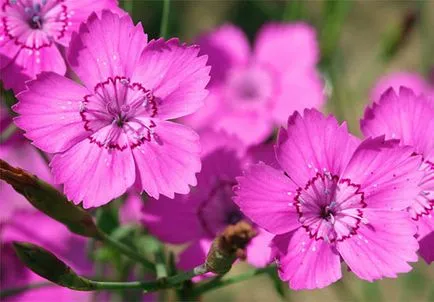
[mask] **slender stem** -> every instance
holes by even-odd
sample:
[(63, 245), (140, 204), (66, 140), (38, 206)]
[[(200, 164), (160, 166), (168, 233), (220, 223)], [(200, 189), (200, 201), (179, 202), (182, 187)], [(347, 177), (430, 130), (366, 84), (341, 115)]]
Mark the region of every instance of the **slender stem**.
[(197, 287), (194, 291), (194, 296), (199, 296), (206, 292), (220, 288), (229, 285), (244, 281), (258, 275), (272, 271), (276, 269), (276, 265), (271, 265), (264, 268), (257, 269), (248, 271), (249, 272), (244, 273), (224, 279), (217, 277), (209, 282), (203, 284)]
[(0, 140), (2, 143), (6, 141), (16, 132), (18, 128), (16, 127), (14, 123), (10, 123), (7, 128), (3, 131), (1, 133), (1, 138)]
[(27, 285), (10, 288), (5, 289), (0, 291), (0, 298), (2, 299), (6, 298), (10, 296), (16, 295), (31, 289), (36, 289), (49, 286), (53, 286), (56, 284), (49, 282), (39, 282), (37, 283), (29, 284)]
[(103, 242), (113, 247), (119, 251), (123, 254), (138, 262), (142, 264), (144, 268), (153, 273), (155, 273), (155, 267), (153, 263), (152, 263), (147, 259), (141, 255), (137, 253), (124, 244), (111, 238), (110, 236), (102, 232), (101, 231), (100, 237)]
[(160, 28), (160, 36), (166, 38), (167, 38), (168, 32), (169, 15), (170, 7), (170, 0), (163, 0), (163, 10), (161, 23)]

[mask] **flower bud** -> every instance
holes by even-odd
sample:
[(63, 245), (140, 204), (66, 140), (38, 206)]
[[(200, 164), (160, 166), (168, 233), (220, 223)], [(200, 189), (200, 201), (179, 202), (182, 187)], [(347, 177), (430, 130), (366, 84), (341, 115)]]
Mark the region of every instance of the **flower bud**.
[(79, 276), (67, 265), (56, 257), (55, 255), (39, 246), (30, 243), (20, 242), (13, 242), (14, 248), (19, 258), (27, 267), (40, 276), (54, 283), (74, 290), (85, 291), (90, 291), (95, 289), (94, 285), (88, 280)]
[(68, 201), (66, 197), (52, 186), (35, 176), (20, 168), (10, 166), (8, 163), (0, 159), (0, 178), (12, 186), (15, 190), (26, 198), (34, 207), (56, 220), (67, 226), (70, 231), (83, 236), (97, 238), (100, 232), (94, 222), (91, 215), (80, 207)]
[(252, 225), (245, 221), (241, 221), (234, 225), (230, 225), (219, 235), (215, 238), (209, 251), (207, 257), (205, 264), (207, 271), (217, 274), (224, 274), (228, 272), (237, 258), (244, 259), (246, 258), (246, 248), (249, 243), (257, 234)]

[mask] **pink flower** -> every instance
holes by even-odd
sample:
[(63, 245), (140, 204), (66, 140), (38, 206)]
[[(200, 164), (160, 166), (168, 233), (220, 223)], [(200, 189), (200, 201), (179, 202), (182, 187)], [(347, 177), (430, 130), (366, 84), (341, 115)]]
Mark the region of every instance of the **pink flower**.
[(133, 224), (140, 223), (141, 219), (141, 211), (144, 203), (139, 193), (132, 191), (128, 193), (128, 194), (122, 206), (119, 211), (119, 218), (121, 224)]
[(121, 195), (135, 183), (138, 188), (156, 199), (162, 194), (172, 199), (175, 193), (187, 194), (196, 181), (195, 173), (200, 171), (200, 147), (198, 135), (187, 127), (167, 120), (177, 118), (193, 112), (200, 107), (207, 93), (205, 87), (209, 79), (205, 56), (198, 57), (199, 47), (189, 47), (174, 39), (167, 41), (161, 39), (148, 42), (141, 25), (134, 26), (129, 16), (120, 17), (108, 11), (103, 11), (101, 20), (94, 13), (72, 38), (68, 54), (69, 63), (84, 85), (80, 85), (62, 76), (52, 73), (41, 73), (35, 80), (28, 83), (28, 89), (16, 96), (20, 101), (13, 109), (21, 115), (15, 119), (16, 124), (26, 131), (26, 136), (39, 148), (50, 153), (56, 153), (51, 163), (55, 183), (63, 183), (65, 195), (77, 204), (82, 201), (85, 208), (100, 206)]
[[(428, 263), (434, 261), (434, 215), (434, 100), (426, 97), (424, 95), (416, 96), (413, 91), (403, 87), (401, 87), (397, 95), (392, 87), (384, 93), (378, 103), (374, 103), (372, 108), (368, 108), (365, 112), (364, 118), (361, 122), (361, 128), (363, 133), (367, 136), (385, 134), (387, 138), (395, 138), (400, 139), (401, 145), (408, 145), (412, 146), (415, 153), (422, 155), (424, 160), (419, 169), (424, 172), (424, 176), (419, 185), (419, 194), (412, 199), (412, 203), (409, 208), (409, 211), (418, 228), (417, 236), (420, 244), (420, 253)], [(428, 240), (428, 236), (431, 236), (431, 240)]]
[[(5, 160), (14, 166), (17, 166), (27, 170), (37, 175), (42, 179), (48, 182), (52, 182), (52, 178), (48, 166), (43, 159), (34, 146), (31, 145), (30, 142), (23, 137), (21, 131), (17, 132), (7, 139), (1, 142), (0, 147), (0, 158)], [(10, 185), (0, 180), (0, 225), (8, 221), (12, 218), (15, 211), (23, 209), (30, 210), (34, 210), (30, 203), (21, 195), (16, 192)], [(12, 123), (12, 119), (4, 106), (0, 103), (0, 129), (5, 130)]]
[(399, 92), (400, 86), (404, 86), (409, 88), (413, 90), (416, 95), (423, 93), (427, 94), (431, 92), (434, 93), (434, 87), (430, 87), (429, 83), (424, 80), (422, 76), (416, 73), (406, 72), (396, 72), (385, 76), (379, 79), (376, 84), (373, 88), (370, 93), (370, 98), (372, 102), (376, 102), (380, 100), (382, 94), (388, 90), (391, 86), (395, 91), (395, 92)]
[[(1, 247), (1, 277), (0, 282), (2, 289), (22, 286), (46, 280), (26, 268), (16, 255), (11, 246), (11, 241), (23, 241), (33, 243), (43, 247), (54, 253), (58, 257), (74, 269), (77, 273), (92, 276), (92, 266), (90, 262), (86, 257), (86, 240), (82, 237), (71, 234), (65, 226), (39, 212), (29, 212), (23, 211), (15, 213), (14, 220), (9, 222), (3, 226), (2, 230)], [(26, 291), (21, 294), (12, 297), (5, 301), (57, 301), (61, 302), (78, 301), (91, 301), (92, 295), (88, 293), (70, 290), (53, 284), (54, 285)]]
[(239, 138), (247, 145), (259, 143), (271, 134), (274, 124), (284, 124), (288, 115), (295, 110), (300, 110), (306, 107), (321, 107), (325, 100), (323, 92), (323, 84), (315, 67), (318, 62), (318, 47), (314, 29), (304, 23), (284, 24), (272, 23), (264, 26), (259, 32), (252, 51), (244, 33), (238, 28), (232, 25), (225, 25), (214, 31), (203, 36), (199, 41), (202, 51), (209, 56), (209, 61), (212, 66), (211, 75), (210, 94), (206, 101), (206, 106), (195, 114), (185, 119), (187, 123), (197, 128), (211, 128), (218, 131), (222, 130)]
[[(198, 186), (188, 195), (177, 195), (173, 201), (165, 198), (159, 200), (151, 199), (146, 202), (143, 211), (143, 222), (150, 232), (164, 242), (175, 244), (191, 243), (181, 254), (179, 261), (179, 268), (187, 270), (203, 263), (213, 239), (229, 225), (234, 224), (245, 218), (236, 205), (232, 201), (233, 194), (232, 189), (236, 182), (235, 177), (241, 174), (245, 156), (245, 151), (240, 143), (234, 143), (235, 139), (223, 134), (209, 132), (201, 136), (201, 141), (206, 151), (202, 154), (203, 169), (198, 176)], [(268, 246), (272, 236), (264, 230), (258, 228), (259, 235), (253, 239), (247, 250), (247, 261), (256, 266), (264, 266), (269, 263), (271, 250)]]
[(325, 287), (341, 278), (341, 258), (358, 277), (370, 281), (386, 277), (396, 277), (397, 273), (410, 271), (411, 267), (407, 262), (417, 261), (418, 242), (413, 236), (416, 229), (405, 209), (418, 192), (417, 185), (422, 176), (417, 168), (421, 160), (420, 156), (411, 156), (412, 148), (397, 147), (397, 141), (387, 140), (383, 137), (369, 138), (361, 142), (349, 133), (345, 124), (339, 125), (334, 117), (325, 117), (314, 109), (304, 111), (304, 118), (297, 112), (290, 116), (287, 130), (281, 129), (276, 149), (276, 157), (282, 171), (260, 163), (251, 167), (245, 176), (238, 178), (239, 186), (236, 192), (235, 201), (246, 216), (275, 236), (273, 240), (273, 249), (279, 265), (280, 278), (289, 282), (291, 289), (309, 289)]
[(66, 65), (62, 56), (62, 47), (68, 46), (72, 32), (77, 30), (81, 22), (85, 21), (92, 12), (107, 9), (121, 13), (116, 0), (65, 0), (61, 1), (55, 0), (0, 0), (0, 72), (5, 88), (12, 89), (17, 93), (25, 89), (25, 81), (33, 78), (42, 71), (52, 71), (62, 75), (66, 73)]

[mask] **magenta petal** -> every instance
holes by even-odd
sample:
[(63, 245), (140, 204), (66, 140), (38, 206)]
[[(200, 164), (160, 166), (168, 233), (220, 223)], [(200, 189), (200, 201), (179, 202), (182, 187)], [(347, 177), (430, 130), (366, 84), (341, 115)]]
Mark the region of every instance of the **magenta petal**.
[(348, 131), (345, 123), (339, 125), (336, 119), (332, 116), (326, 117), (315, 109), (305, 109), (303, 118), (297, 111), (289, 117), (287, 130), (281, 128), (276, 149), (276, 157), (283, 170), (287, 172), (291, 179), (295, 181), (299, 186), (303, 186), (319, 172), (326, 172), (336, 175), (340, 175), (350, 159), (358, 144), (359, 140), (351, 135)]
[(397, 72), (386, 75), (379, 79), (373, 88), (370, 93), (370, 101), (377, 102), (388, 89), (391, 88), (397, 93), (398, 93), (401, 86), (407, 87), (414, 91), (416, 95), (427, 92), (428, 90), (427, 84), (421, 75), (415, 73), (405, 72)]
[(72, 33), (79, 30), (80, 24), (85, 21), (92, 13), (97, 12), (100, 17), (102, 10), (108, 10), (119, 15), (123, 15), (126, 13), (121, 9), (118, 6), (117, 0), (100, 0), (96, 1), (92, 0), (67, 0), (62, 2), (63, 5), (66, 5), (68, 12), (72, 12), (74, 13), (69, 13), (68, 18), (69, 23), (63, 35), (57, 42), (58, 42), (67, 47), (68, 47), (71, 37)]
[(414, 147), (417, 153), (424, 155), (426, 158), (434, 148), (434, 141), (433, 137), (434, 129), (434, 102), (425, 96), (416, 96), (413, 91), (403, 87), (401, 87), (397, 93), (391, 88), (384, 93), (378, 103), (366, 109), (363, 120), (360, 122), (362, 131), (365, 136), (374, 136), (385, 135), (389, 139), (400, 139), (402, 145), (410, 145)]
[(270, 23), (263, 26), (259, 32), (255, 43), (254, 54), (256, 59), (261, 63), (271, 65), (275, 70), (284, 71), (289, 68), (293, 70), (302, 70), (305, 68), (314, 68), (319, 58), (319, 47), (316, 38), (316, 34), (314, 28), (304, 23), (298, 23), (288, 24)]
[(211, 73), (212, 78), (211, 81), (214, 84), (224, 80), (230, 68), (238, 66), (242, 66), (247, 64), (250, 56), (250, 48), (248, 40), (243, 31), (239, 28), (230, 24), (226, 24), (216, 30), (209, 33), (205, 34), (199, 38), (198, 43), (201, 49), (201, 53), (208, 55), (208, 63), (212, 66)]
[(355, 152), (348, 165), (342, 175), (342, 179), (350, 179), (353, 183), (362, 185), (360, 190), (364, 192), (365, 200), (369, 207), (378, 208), (386, 208), (394, 210), (399, 210), (404, 209), (410, 206), (420, 189), (418, 185), (423, 176), (423, 171), (418, 171), (421, 161), (421, 157), (412, 155), (413, 151), (412, 147), (398, 147), (398, 140), (393, 140), (385, 141), (383, 136), (375, 138), (369, 138), (362, 142)]
[(174, 200), (164, 197), (162, 197), (158, 200), (150, 198), (145, 202), (142, 213), (142, 222), (152, 235), (156, 236), (162, 241), (174, 244), (179, 244), (198, 239), (204, 236), (197, 213), (197, 203), (195, 200), (191, 200), (191, 194), (187, 195), (176, 195)]
[(360, 278), (365, 280), (372, 281), (386, 277), (396, 278), (397, 274), (407, 272), (412, 269), (408, 262), (416, 262), (418, 258), (416, 253), (418, 249), (418, 244), (414, 236), (416, 232), (416, 226), (413, 224), (406, 211), (371, 210), (365, 209), (363, 214), (368, 224), (361, 224), (355, 235), (343, 241), (337, 243), (337, 248), (344, 260), (353, 272)]
[(183, 270), (190, 270), (199, 265), (203, 264), (206, 258), (206, 256), (212, 244), (212, 240), (207, 239), (203, 239), (194, 242), (183, 251), (179, 256), (178, 267)]
[(422, 238), (419, 242), (420, 247), (419, 252), (419, 253), (424, 260), (429, 264), (434, 261), (434, 232), (433, 230), (430, 234)]
[[(270, 118), (256, 112), (249, 112), (239, 111), (227, 112), (223, 111), (215, 113), (216, 114), (221, 115), (219, 119), (213, 123), (212, 127), (218, 131), (223, 131), (231, 135), (235, 136), (247, 146), (256, 145), (266, 140), (269, 135), (271, 135), (273, 128), (273, 123)], [(252, 131), (252, 126), (254, 126), (254, 131)]]
[(129, 147), (123, 150), (100, 147), (97, 143), (93, 142), (89, 139), (85, 139), (72, 147), (64, 153), (58, 154), (52, 160), (51, 165), (53, 174), (57, 183), (64, 183), (64, 191), (68, 198), (72, 200), (78, 205), (83, 200), (83, 207), (87, 208), (100, 206), (123, 194), (134, 183), (135, 177), (135, 169), (134, 162), (131, 151)]
[(297, 110), (301, 112), (305, 108), (320, 108), (325, 103), (326, 99), (324, 91), (324, 84), (319, 74), (316, 70), (312, 69), (305, 71), (288, 69), (279, 76), (280, 84), (280, 94), (276, 97), (272, 112), (273, 117), (279, 125), (285, 125), (289, 115), (293, 114), (293, 112)]
[(272, 250), (270, 245), (274, 235), (262, 229), (257, 229), (258, 235), (252, 239), (247, 248), (247, 262), (256, 267), (265, 267), (273, 261), (272, 254)]
[(195, 174), (199, 172), (201, 168), (200, 158), (199, 160), (200, 149), (199, 136), (192, 130), (186, 126), (166, 121), (155, 121), (156, 126), (153, 136), (155, 139), (150, 142), (146, 142), (133, 149), (133, 153), (136, 164), (139, 189), (146, 191), (152, 197), (158, 199), (160, 194), (173, 198), (175, 193), (187, 194), (190, 190), (189, 185), (196, 185), (196, 178)]
[(288, 232), (300, 226), (298, 219), (298, 215), (293, 204), (293, 197), (296, 187), (292, 181), (281, 172), (262, 163), (251, 166), (244, 176), (238, 178), (239, 187), (235, 190), (236, 196), (233, 201), (240, 207), (242, 212), (261, 227), (274, 234), (280, 234)]
[(50, 45), (52, 46), (42, 48), (38, 50), (21, 49), (18, 53), (13, 62), (12, 62), (0, 71), (5, 74), (2, 79), (6, 88), (12, 88), (16, 94), (25, 89), (25, 81), (35, 78), (39, 73), (46, 71), (49, 72), (54, 72), (61, 75), (64, 75), (66, 71), (66, 66), (63, 57), (55, 44)]
[(90, 134), (85, 130), (84, 124), (80, 115), (80, 105), (88, 91), (83, 87), (69, 79), (54, 73), (43, 73), (38, 76), (37, 80), (29, 82), (27, 90), (17, 95), (19, 101), (12, 109), (21, 115), (15, 119), (15, 123), (26, 132), (25, 136), (32, 140), (37, 147), (47, 152), (51, 153), (64, 151), (77, 143)]
[(89, 18), (87, 22), (81, 25), (79, 33), (73, 34), (68, 52), (68, 60), (72, 68), (77, 74), (82, 82), (91, 90), (99, 83), (106, 81), (109, 77), (113, 78), (117, 76), (122, 77), (130, 78), (134, 70), (137, 66), (140, 56), (147, 43), (147, 38), (140, 23), (135, 26), (128, 15), (121, 17), (108, 11), (103, 11), (101, 19), (98, 18), (96, 14), (92, 14)]
[(341, 270), (340, 257), (335, 248), (331, 245), (323, 240), (318, 240), (312, 239), (304, 228), (300, 228), (289, 234), (276, 236), (273, 241), (279, 269), (279, 275), (282, 280), (289, 282), (290, 288), (295, 290), (308, 289), (323, 288), (340, 279), (342, 275)]
[(178, 39), (171, 39), (167, 41), (161, 39), (151, 41), (145, 49), (138, 64), (144, 68), (136, 68), (131, 81), (139, 82), (147, 89), (151, 90), (154, 97), (161, 101), (158, 106), (158, 116), (162, 119), (171, 119), (181, 117), (194, 112), (203, 105), (203, 101), (208, 93), (205, 87), (208, 83), (210, 66), (206, 66), (207, 56), (198, 56), (199, 50), (198, 46), (189, 46), (180, 43)]
[(119, 211), (119, 218), (121, 224), (126, 224), (130, 223), (135, 224), (141, 222), (141, 212), (143, 207), (145, 203), (140, 195), (133, 191), (128, 193), (128, 195)]

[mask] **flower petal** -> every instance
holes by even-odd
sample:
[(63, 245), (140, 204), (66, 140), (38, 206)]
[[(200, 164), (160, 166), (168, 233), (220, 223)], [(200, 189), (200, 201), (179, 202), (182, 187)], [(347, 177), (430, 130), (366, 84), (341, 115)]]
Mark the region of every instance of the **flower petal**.
[(423, 171), (418, 171), (421, 161), (421, 156), (412, 156), (413, 150), (411, 147), (398, 147), (398, 140), (385, 140), (383, 136), (375, 138), (369, 138), (362, 142), (355, 152), (342, 175), (341, 179), (350, 179), (351, 182), (360, 185), (360, 191), (364, 192), (365, 202), (369, 207), (378, 208), (386, 208), (396, 210), (404, 209), (411, 205), (414, 199), (419, 193), (418, 185), (423, 176)]
[(174, 200), (161, 196), (159, 200), (153, 198), (149, 198), (144, 205), (142, 215), (142, 222), (152, 235), (158, 237), (161, 241), (173, 244), (180, 244), (199, 239), (204, 236), (203, 231), (198, 218), (197, 211), (197, 201), (192, 199), (191, 193), (188, 195), (175, 195)]
[(289, 116), (296, 110), (300, 111), (306, 108), (320, 108), (326, 100), (324, 92), (324, 84), (320, 77), (319, 73), (314, 69), (303, 71), (287, 69), (279, 78), (280, 80), (280, 94), (276, 98), (272, 113), (273, 117), (279, 125), (285, 125)]
[(408, 262), (415, 262), (418, 258), (416, 253), (418, 249), (418, 244), (414, 236), (416, 232), (416, 227), (412, 222), (407, 212), (402, 211), (376, 210), (364, 209), (364, 217), (369, 222), (366, 224), (361, 224), (357, 230), (357, 234), (347, 239), (337, 243), (337, 248), (342, 257), (352, 271), (360, 278), (368, 281), (372, 281), (386, 277), (396, 278), (397, 274), (407, 272), (412, 269)]
[(180, 43), (178, 39), (171, 39), (167, 41), (163, 39), (158, 39), (150, 42), (143, 53), (138, 64), (142, 68), (136, 68), (131, 81), (141, 83), (146, 89), (150, 89), (155, 97), (160, 101), (158, 107), (158, 116), (162, 119), (171, 119), (181, 117), (194, 112), (203, 105), (203, 101), (208, 93), (205, 87), (209, 81), (209, 75), (210, 67), (206, 66), (207, 56), (198, 56), (199, 50), (198, 46), (189, 46)]
[(80, 115), (80, 105), (88, 90), (69, 79), (54, 73), (41, 73), (36, 80), (27, 83), (28, 89), (17, 95), (19, 102), (13, 107), (14, 111), (21, 115), (15, 119), (16, 125), (26, 131), (25, 136), (33, 141), (36, 146), (44, 151), (52, 153), (65, 151), (89, 135), (85, 129), (84, 124)]
[(273, 259), (272, 258), (272, 250), (270, 245), (274, 235), (268, 232), (263, 229), (258, 229), (258, 235), (252, 239), (247, 248), (247, 262), (256, 267), (264, 267), (271, 263)]
[(53, 72), (60, 75), (64, 75), (66, 71), (66, 66), (63, 57), (55, 44), (50, 45), (52, 46), (43, 47), (38, 50), (21, 49), (13, 61), (1, 70), (3, 74), (2, 79), (6, 88), (12, 88), (16, 94), (26, 89), (25, 82), (28, 80), (33, 79), (39, 74), (44, 71)]
[(60, 4), (67, 6), (68, 18), (68, 25), (64, 33), (61, 38), (56, 41), (60, 43), (67, 48), (71, 38), (72, 33), (78, 31), (81, 23), (87, 20), (87, 19), (94, 11), (101, 17), (101, 10), (108, 10), (121, 16), (125, 14), (123, 10), (118, 7), (118, 1), (114, 0), (100, 0), (96, 1), (90, 0), (66, 0)]
[[(133, 156), (129, 147), (123, 150), (113, 149), (108, 149), (97, 144), (89, 139), (85, 139), (72, 147), (64, 153), (56, 155), (51, 162), (52, 172), (57, 183), (64, 183), (64, 191), (67, 197), (77, 204), (83, 201), (83, 207), (87, 208), (101, 206), (122, 195), (134, 183), (135, 177), (135, 169)], [(105, 130), (105, 128), (101, 128), (97, 133)], [(119, 134), (122, 136), (126, 134)]]
[(244, 176), (237, 178), (239, 185), (235, 192), (236, 194), (234, 201), (240, 208), (243, 213), (254, 222), (269, 232), (275, 234), (280, 234), (288, 232), (300, 226), (298, 219), (298, 215), (293, 204), (293, 198), (295, 194), (296, 187), (293, 182), (280, 171), (261, 163), (251, 166)]
[(384, 93), (378, 103), (366, 109), (364, 117), (360, 122), (362, 131), (365, 136), (374, 136), (385, 135), (389, 139), (400, 139), (401, 145), (410, 145), (414, 147), (417, 153), (427, 156), (434, 148), (434, 141), (433, 137), (434, 129), (434, 103), (426, 97), (422, 95), (416, 96), (412, 90), (401, 87), (398, 94), (391, 88)]
[(201, 239), (203, 240), (198, 240), (194, 242), (182, 252), (179, 257), (178, 267), (183, 270), (190, 270), (199, 265), (203, 264), (205, 260), (212, 243), (212, 240), (206, 239)]
[(303, 118), (297, 111), (288, 119), (288, 126), (287, 130), (281, 128), (276, 149), (276, 157), (283, 170), (287, 172), (290, 178), (300, 187), (305, 185), (318, 171), (323, 172), (328, 172), (334, 175), (340, 175), (350, 159), (359, 141), (348, 132), (346, 124), (339, 125), (336, 119), (332, 116), (326, 117), (314, 109), (305, 109)]
[(200, 151), (199, 137), (194, 131), (187, 127), (176, 123), (165, 121), (154, 121), (156, 125), (152, 142), (146, 142), (133, 149), (133, 153), (136, 163), (139, 189), (146, 191), (148, 195), (158, 199), (160, 194), (173, 198), (175, 193), (187, 194), (190, 190), (189, 185), (196, 185), (196, 179), (195, 174), (200, 171), (201, 165), (199, 157)]
[(383, 94), (391, 87), (397, 94), (401, 86), (407, 87), (412, 90), (413, 90), (416, 95), (427, 92), (428, 90), (427, 84), (421, 75), (416, 73), (406, 72), (396, 72), (394, 73), (388, 74), (382, 77), (378, 80), (373, 88), (370, 93), (370, 100), (374, 102), (379, 101)]
[[(223, 131), (238, 138), (240, 140), (247, 146), (255, 145), (263, 142), (272, 133), (273, 127), (272, 120), (256, 112), (243, 112), (245, 111), (238, 112), (234, 111), (230, 112), (225, 112), (214, 113), (220, 115), (219, 119), (214, 122), (211, 126), (217, 131)], [(252, 131), (252, 125), (254, 125), (254, 131)]]
[(250, 48), (248, 40), (243, 31), (239, 28), (230, 24), (226, 24), (211, 32), (204, 34), (199, 38), (198, 43), (201, 49), (201, 54), (205, 54), (209, 57), (208, 62), (212, 67), (211, 72), (211, 83), (217, 83), (222, 81), (225, 79), (228, 72), (231, 67), (247, 65), (250, 55)]
[(256, 59), (261, 63), (271, 65), (276, 71), (284, 71), (288, 68), (292, 70), (296, 69), (298, 70), (306, 68), (314, 68), (319, 58), (319, 49), (314, 28), (304, 23), (298, 23), (288, 24), (270, 23), (262, 27), (259, 32), (255, 42), (254, 54)]
[(128, 15), (121, 17), (109, 11), (103, 11), (100, 20), (94, 12), (89, 18), (86, 23), (82, 24), (79, 32), (73, 34), (67, 56), (72, 69), (76, 72), (81, 81), (91, 90), (99, 83), (105, 81), (109, 78), (120, 77), (130, 78), (134, 70), (137, 66), (140, 56), (147, 43), (147, 36), (145, 35), (141, 24), (134, 26), (133, 22)]
[(434, 261), (434, 232), (433, 230), (430, 234), (422, 238), (419, 242), (420, 246), (419, 253), (424, 260), (429, 264)]
[(289, 282), (290, 288), (295, 290), (308, 289), (323, 288), (340, 279), (342, 275), (341, 270), (340, 257), (335, 248), (331, 245), (323, 240), (313, 240), (305, 229), (301, 228), (288, 234), (276, 236), (273, 240), (273, 247), (277, 258), (279, 269), (279, 275), (282, 280)]

